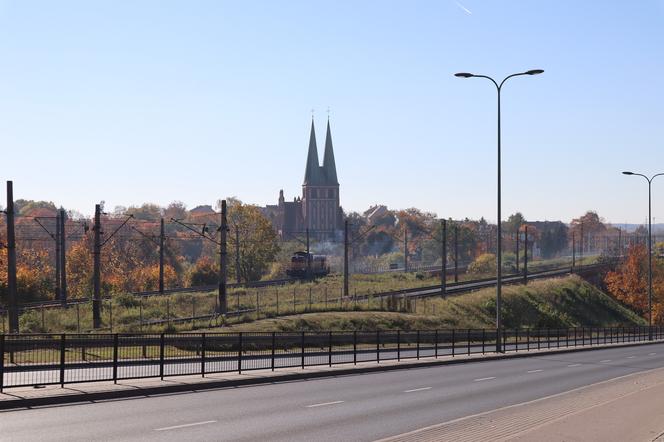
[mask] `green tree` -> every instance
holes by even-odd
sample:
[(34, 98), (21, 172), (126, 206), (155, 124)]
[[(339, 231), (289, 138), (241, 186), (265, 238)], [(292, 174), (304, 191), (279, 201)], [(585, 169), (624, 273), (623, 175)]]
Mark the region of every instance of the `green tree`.
[(228, 256), (229, 278), (233, 278), (236, 274), (236, 246), (236, 234), (239, 240), (239, 270), (241, 281), (252, 281), (259, 280), (269, 269), (279, 250), (278, 239), (270, 221), (266, 218), (258, 207), (253, 205), (245, 205), (239, 202), (230, 206), (228, 215), (229, 229), (229, 252)]

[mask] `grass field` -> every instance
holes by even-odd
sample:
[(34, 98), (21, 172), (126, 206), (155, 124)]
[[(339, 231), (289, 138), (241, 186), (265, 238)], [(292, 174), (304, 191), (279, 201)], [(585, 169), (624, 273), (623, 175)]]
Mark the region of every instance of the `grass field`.
[[(282, 286), (229, 289), (228, 294), (228, 310), (241, 312), (226, 318), (205, 319), (200, 317), (213, 315), (216, 310), (218, 297), (216, 292), (197, 292), (139, 298), (128, 294), (114, 295), (112, 301), (104, 300), (102, 307), (102, 332), (131, 332), (182, 331), (204, 327), (244, 323), (259, 319), (306, 313), (330, 311), (359, 311), (410, 310), (417, 309), (418, 313), (430, 314), (435, 309), (441, 312), (452, 307), (431, 301), (402, 302), (398, 306), (388, 305), (388, 300), (372, 297), (376, 293), (402, 289), (438, 285), (441, 277), (427, 273), (389, 273), (368, 275), (356, 274), (351, 276), (349, 297), (342, 299), (343, 278), (339, 275), (333, 275), (312, 281), (298, 281)], [(91, 303), (61, 308), (45, 308), (26, 311), (20, 317), (20, 328), (23, 333), (52, 332), (88, 332), (92, 327)], [(535, 261), (529, 265), (531, 271), (554, 267), (561, 267), (567, 263), (564, 259)], [(459, 275), (459, 281), (492, 276), (488, 275), (471, 275), (464, 273)], [(583, 264), (589, 264), (595, 261), (595, 257), (586, 257)], [(3, 332), (6, 329), (6, 318), (2, 317)], [(181, 318), (196, 318), (200, 318), (183, 322)], [(362, 297), (368, 295), (366, 299), (357, 300), (356, 295)], [(422, 311), (428, 307), (432, 310), (428, 313)], [(449, 275), (448, 281), (453, 281), (453, 276)]]
[[(399, 329), (404, 330), (458, 328), (495, 328), (495, 289), (489, 288), (445, 299), (437, 298), (420, 299), (416, 302), (410, 302), (410, 312), (373, 311), (329, 312), (311, 313), (272, 318), (228, 326), (223, 328), (230, 331), (294, 331)], [(503, 316), (504, 326), (509, 328), (524, 327), (540, 328), (553, 327), (647, 325), (645, 320), (578, 276), (570, 276), (530, 282), (527, 286), (519, 285), (503, 287)], [(211, 327), (209, 331), (220, 330)]]

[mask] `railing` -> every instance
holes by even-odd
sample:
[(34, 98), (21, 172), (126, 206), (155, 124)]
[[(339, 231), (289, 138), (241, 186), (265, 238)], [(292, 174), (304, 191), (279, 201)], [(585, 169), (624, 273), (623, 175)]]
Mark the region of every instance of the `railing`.
[[(80, 334), (0, 335), (0, 390), (11, 387), (50, 385), (145, 378), (235, 372), (316, 366), (409, 359), (452, 357), (463, 355), (495, 353), (496, 329), (447, 329), (447, 330), (326, 332), (259, 332), (168, 334)], [(664, 327), (617, 327), (609, 328), (587, 327), (552, 329), (515, 329), (503, 331), (503, 351), (514, 352), (570, 347), (593, 346), (664, 339)]]

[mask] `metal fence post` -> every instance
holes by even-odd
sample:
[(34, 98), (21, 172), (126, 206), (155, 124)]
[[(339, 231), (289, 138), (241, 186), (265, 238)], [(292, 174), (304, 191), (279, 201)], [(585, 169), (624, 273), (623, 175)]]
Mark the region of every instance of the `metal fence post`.
[(417, 330), (416, 335), (417, 342), (416, 347), (416, 357), (418, 361), (420, 358), (420, 330)]
[(434, 333), (434, 349), (435, 353), (434, 355), (437, 360), (438, 356), (438, 330), (436, 329)]
[(160, 365), (159, 367), (160, 377), (162, 381), (164, 378), (164, 336), (163, 332), (160, 336), (160, 352), (159, 356), (160, 360)]
[(275, 367), (275, 350), (276, 338), (276, 334), (273, 330), (272, 334), (271, 351), (271, 370), (274, 371)]
[(332, 365), (332, 331), (330, 331), (329, 334), (329, 340), (328, 345), (329, 343), (328, 350), (328, 364), (330, 368)]
[(305, 333), (303, 330), (301, 333), (301, 368), (304, 369), (305, 367)]
[(1, 334), (0, 337), (0, 393), (2, 393), (4, 385), (4, 370), (5, 348), (5, 334)]
[(467, 353), (469, 357), (471, 353), (471, 329), (468, 329), (467, 332)]
[(482, 353), (484, 356), (485, 352), (485, 346), (486, 334), (486, 330), (484, 329), (482, 329)]
[(585, 327), (582, 327), (582, 346), (585, 346)]
[(550, 329), (551, 328), (547, 327), (547, 336), (546, 334), (547, 340), (547, 349), (550, 349), (551, 347)]
[(113, 335), (113, 380), (114, 384), (117, 384), (117, 380), (118, 358), (118, 348), (119, 340), (118, 335), (117, 333)]
[(205, 365), (206, 363), (206, 334), (202, 332), (201, 339), (201, 373), (202, 377), (205, 377), (205, 373), (206, 369)]
[(397, 330), (397, 360), (400, 361), (400, 330)]
[(243, 332), (239, 332), (238, 337), (238, 373), (241, 374), (242, 370), (242, 363), (243, 343)]
[(380, 332), (378, 329), (376, 332), (376, 353), (377, 363), (380, 363)]
[(566, 327), (565, 330), (566, 334), (565, 341), (565, 347), (569, 347), (569, 328)]
[(354, 330), (353, 333), (353, 362), (355, 366), (357, 363), (357, 330)]
[(452, 357), (456, 356), (455, 355), (455, 329), (452, 329)]
[(518, 328), (515, 328), (515, 352), (518, 352), (519, 348), (519, 341)]
[(527, 328), (526, 331), (526, 341), (527, 347), (526, 351), (530, 351), (530, 328)]
[(61, 387), (64, 387), (65, 379), (65, 347), (66, 343), (65, 342), (66, 336), (63, 332), (63, 334), (61, 334), (60, 345), (60, 381)]
[(4, 385), (4, 370), (5, 348), (5, 334), (0, 334), (0, 393), (2, 393)]

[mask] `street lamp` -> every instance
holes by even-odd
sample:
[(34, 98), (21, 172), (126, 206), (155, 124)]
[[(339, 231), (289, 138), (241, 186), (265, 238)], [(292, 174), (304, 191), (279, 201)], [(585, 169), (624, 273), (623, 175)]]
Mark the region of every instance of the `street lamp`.
[(501, 303), (502, 265), (501, 212), (501, 91), (504, 84), (507, 80), (513, 77), (528, 75), (537, 75), (544, 72), (541, 68), (527, 71), (510, 75), (506, 77), (499, 83), (491, 77), (484, 75), (479, 75), (468, 73), (456, 73), (455, 76), (461, 78), (484, 78), (490, 80), (495, 86), (497, 90), (498, 105), (497, 120), (497, 254), (496, 302), (496, 327), (497, 331), (496, 340), (496, 352), (502, 352), (502, 344), (501, 340), (502, 332)]
[(648, 310), (649, 332), (649, 339), (652, 339), (652, 329), (651, 331), (652, 323), (652, 238), (651, 195), (651, 182), (658, 176), (664, 175), (664, 173), (658, 173), (649, 178), (645, 175), (628, 171), (621, 172), (625, 175), (642, 176), (648, 183)]

